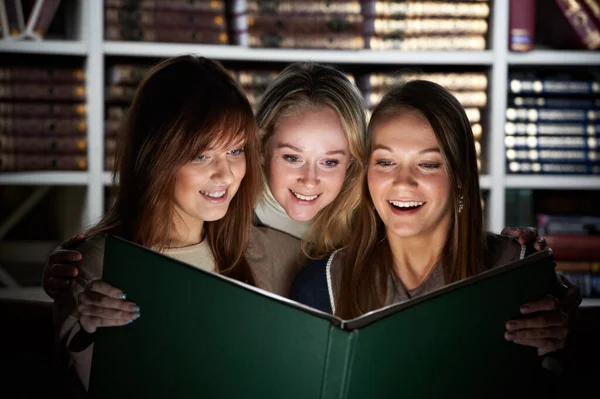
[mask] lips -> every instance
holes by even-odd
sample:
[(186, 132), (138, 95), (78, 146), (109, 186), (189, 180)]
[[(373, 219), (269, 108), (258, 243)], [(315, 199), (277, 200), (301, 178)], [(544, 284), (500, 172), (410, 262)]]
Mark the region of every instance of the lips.
[(290, 190), (291, 194), (296, 198), (301, 201), (306, 202), (311, 202), (316, 200), (321, 194), (310, 195), (306, 195), (299, 193), (296, 192), (292, 190)]
[(218, 190), (212, 191), (200, 190), (199, 192), (202, 196), (203, 198), (209, 202), (217, 204), (223, 202), (227, 199), (228, 189), (224, 189), (226, 190)]
[(401, 201), (389, 200), (388, 202), (393, 206), (396, 208), (403, 209), (412, 209), (417, 208), (422, 206), (425, 202), (419, 201)]

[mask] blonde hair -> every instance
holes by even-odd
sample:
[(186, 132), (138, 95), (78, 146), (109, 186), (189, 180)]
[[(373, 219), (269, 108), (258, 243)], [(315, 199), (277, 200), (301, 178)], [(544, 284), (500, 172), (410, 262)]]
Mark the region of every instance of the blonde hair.
[[(352, 222), (361, 197), (360, 176), (364, 167), (366, 123), (365, 119), (364, 100), (359, 90), (344, 73), (332, 67), (313, 63), (296, 63), (288, 66), (275, 78), (263, 94), (256, 113), (263, 153), (267, 153), (268, 144), (276, 129), (279, 121), (282, 116), (300, 112), (324, 105), (329, 106), (338, 116), (347, 141), (352, 159), (343, 184), (337, 197), (317, 214), (302, 239), (302, 249), (305, 255), (312, 259), (320, 258), (346, 245), (350, 239)], [(269, 189), (265, 189), (264, 200), (278, 206)], [(269, 166), (266, 161), (263, 170), (263, 179), (267, 184), (266, 171)]]

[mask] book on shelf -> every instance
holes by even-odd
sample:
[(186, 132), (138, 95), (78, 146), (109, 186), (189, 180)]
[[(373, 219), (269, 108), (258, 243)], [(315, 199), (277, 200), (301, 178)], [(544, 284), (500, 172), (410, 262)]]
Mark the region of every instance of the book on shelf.
[(290, 16), (271, 14), (247, 15), (247, 27), (248, 31), (259, 35), (263, 33), (268, 34), (286, 36), (284, 35), (337, 34), (343, 33), (348, 34), (359, 35), (363, 34), (365, 29), (362, 15), (358, 14), (341, 14), (290, 15)]
[(534, 48), (535, 44), (536, 12), (536, 0), (510, 0), (509, 5), (509, 50), (517, 52), (525, 52), (530, 51)]
[(565, 19), (577, 37), (583, 48), (590, 50), (600, 49), (600, 27), (597, 21), (594, 21), (593, 14), (588, 11), (584, 5), (583, 0), (554, 0)]
[(446, 18), (424, 19), (419, 18), (401, 19), (383, 19), (379, 18), (365, 21), (365, 34), (371, 33), (380, 37), (390, 37), (410, 35), (435, 35), (447, 33), (452, 35), (459, 34), (482, 35), (488, 34), (488, 22), (484, 19), (466, 19), (460, 18), (450, 19)]
[(0, 134), (0, 152), (7, 155), (10, 154), (17, 156), (24, 156), (27, 154), (38, 154), (42, 155), (61, 154), (85, 154), (87, 149), (87, 138), (83, 136), (66, 137), (62, 136), (37, 137), (33, 136), (27, 137), (15, 136)]
[(360, 0), (337, 0), (333, 1), (327, 0), (305, 1), (287, 0), (272, 0), (268, 1), (256, 0), (246, 0), (246, 12), (249, 14), (278, 14), (282, 15), (289, 14), (360, 14), (362, 9)]
[(59, 170), (63, 171), (70, 170), (87, 170), (87, 156), (83, 155), (61, 154), (51, 155), (53, 154), (24, 154), (0, 153), (0, 171), (38, 171)]
[(557, 261), (556, 268), (556, 272), (567, 273), (600, 273), (600, 260), (598, 261)]
[(30, 39), (40, 40), (44, 38), (60, 4), (61, 4), (61, 0), (24, 0), (29, 1), (31, 10), (28, 14), (26, 28), (24, 33), (24, 37)]
[(544, 235), (552, 234), (561, 235), (600, 235), (600, 217), (594, 216), (570, 215), (542, 214), (536, 215), (539, 234)]
[(522, 174), (547, 174), (570, 175), (596, 175), (600, 174), (600, 166), (596, 164), (587, 164), (575, 163), (577, 164), (569, 163), (538, 162), (526, 161), (521, 162), (515, 161), (509, 161), (507, 166), (509, 173)]
[(129, 9), (106, 7), (104, 20), (107, 25), (112, 26), (119, 25), (129, 27), (136, 27), (148, 29), (154, 27), (172, 27), (203, 30), (226, 32), (226, 22), (223, 15), (200, 11), (188, 11), (157, 9)]
[(55, 84), (35, 83), (27, 83), (9, 82), (0, 85), (0, 100), (62, 100), (81, 101), (85, 100), (85, 85), (73, 83), (59, 83)]
[[(129, 0), (104, 0), (105, 7), (118, 8), (130, 10), (159, 10), (170, 11), (193, 12), (203, 12), (207, 13), (220, 14), (224, 13), (226, 0), (195, 1), (187, 0), (171, 0), (167, 1), (161, 0), (139, 0), (135, 1)], [(241, 0), (232, 0), (235, 2), (239, 2)]]
[(0, 67), (0, 82), (6, 83), (11, 82), (27, 82), (60, 83), (81, 83), (85, 82), (85, 73), (83, 68), (73, 68), (57, 67), (51, 66), (44, 68), (32, 66), (10, 66)]
[(364, 2), (362, 12), (367, 15), (373, 15), (391, 17), (433, 17), (462, 18), (488, 18), (490, 14), (490, 5), (486, 2), (461, 2), (459, 3), (451, 1), (422, 2), (414, 0), (410, 1), (394, 1), (379, 0)]
[(518, 149), (508, 148), (506, 151), (506, 159), (510, 161), (525, 161), (551, 163), (582, 163), (591, 165), (600, 163), (600, 152), (587, 150), (548, 150), (526, 149)]
[(22, 6), (20, 0), (0, 0), (0, 23), (1, 39), (6, 40), (13, 40), (20, 39), (23, 37), (25, 30), (25, 20)]
[(521, 107), (508, 107), (506, 111), (506, 118), (510, 121), (527, 121), (531, 122), (542, 121), (546, 122), (551, 121), (561, 122), (568, 121), (576, 121), (584, 123), (592, 123), (600, 120), (600, 108), (575, 109), (541, 108), (529, 107), (531, 108)]
[(365, 74), (358, 82), (363, 90), (387, 89), (403, 81), (417, 80), (418, 79), (431, 81), (441, 85), (450, 90), (464, 90), (468, 91), (487, 90), (488, 84), (487, 74), (483, 73), (424, 73), (400, 72), (398, 73), (373, 73)]
[(203, 30), (194, 28), (184, 28), (156, 26), (147, 27), (137, 26), (126, 26), (118, 24), (107, 24), (105, 27), (105, 39), (115, 41), (137, 41), (160, 42), (189, 43), (220, 44), (228, 44), (228, 35), (226, 31)]
[(426, 50), (437, 51), (450, 50), (454, 51), (459, 50), (465, 50), (474, 51), (485, 50), (486, 46), (486, 37), (482, 35), (432, 35), (428, 36), (407, 37), (402, 39), (396, 38), (392, 38), (370, 37), (367, 43), (369, 48), (373, 50), (383, 51), (388, 50), (415, 51)]
[(564, 97), (551, 97), (537, 96), (533, 97), (509, 96), (508, 105), (510, 107), (524, 107), (547, 108), (573, 108), (596, 109), (600, 108), (600, 99), (588, 98), (580, 98), (574, 97), (570, 98)]
[(0, 101), (0, 114), (3, 117), (33, 117), (38, 118), (49, 117), (47, 118), (57, 117), (74, 118), (84, 116), (86, 113), (87, 104), (83, 103), (71, 103), (49, 102), (18, 102)]
[(545, 149), (571, 149), (594, 150), (598, 150), (598, 140), (592, 137), (592, 138), (573, 136), (506, 136), (504, 141), (506, 148), (524, 148), (540, 150)]
[[(566, 122), (554, 122), (505, 122), (505, 128), (506, 138), (513, 142), (513, 138), (508, 138), (516, 135), (539, 136), (583, 136), (581, 137), (589, 136), (592, 138), (600, 135), (600, 123)], [(524, 140), (522, 137), (517, 140)]]
[(5, 134), (25, 137), (34, 136), (42, 138), (49, 136), (63, 137), (66, 136), (77, 136), (85, 133), (87, 129), (87, 123), (85, 118), (66, 118), (62, 117), (56, 118), (42, 118), (32, 117), (28, 118), (22, 117), (8, 117), (0, 116), (0, 134)]
[[(371, 312), (351, 320), (344, 320), (226, 277), (191, 266), (159, 253), (110, 235), (106, 241), (102, 280), (122, 289), (143, 309), (143, 317), (124, 327), (98, 329), (94, 343), (89, 392), (91, 398), (165, 397), (197, 395), (209, 397), (353, 398), (380, 397), (401, 387), (404, 394), (430, 397), (479, 394), (500, 390), (513, 391), (516, 381), (527, 382), (531, 373), (542, 368), (542, 359), (534, 349), (504, 340), (505, 322), (518, 316), (521, 304), (550, 292), (555, 282), (554, 263), (551, 250), (546, 249), (520, 260), (450, 285), (425, 295)], [(436, 384), (432, 384), (422, 375), (436, 375)], [(464, 385), (463, 375), (470, 375), (470, 384)], [(239, 377), (235, 384), (231, 384), (231, 374)]]

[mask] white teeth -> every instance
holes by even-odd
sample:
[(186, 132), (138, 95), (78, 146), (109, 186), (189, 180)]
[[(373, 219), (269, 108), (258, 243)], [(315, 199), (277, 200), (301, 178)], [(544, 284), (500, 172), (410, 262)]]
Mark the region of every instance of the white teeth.
[(305, 196), (300, 194), (293, 191), (291, 192), (298, 198), (305, 201), (311, 201), (317, 198), (318, 196), (319, 195), (311, 196)]
[(199, 191), (203, 194), (207, 196), (215, 198), (219, 198), (224, 196), (226, 192), (226, 190), (224, 191), (215, 192)]
[(389, 201), (391, 204), (397, 207), (402, 208), (410, 208), (419, 206), (423, 205), (424, 202), (409, 202), (393, 201)]

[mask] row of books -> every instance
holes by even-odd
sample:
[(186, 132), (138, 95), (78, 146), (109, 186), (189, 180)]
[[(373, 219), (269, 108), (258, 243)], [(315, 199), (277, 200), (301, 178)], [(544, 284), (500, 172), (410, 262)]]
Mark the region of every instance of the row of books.
[(254, 47), (339, 49), (355, 50), (362, 49), (434, 50), (453, 49), (484, 50), (486, 45), (490, 7), (487, 1), (468, 2), (444, 1), (408, 1), (404, 2), (341, 0), (332, 1), (326, 0), (311, 1), (297, 0), (244, 0), (203, 2), (178, 0), (166, 2), (149, 1), (107, 0), (105, 4), (105, 39), (110, 40), (122, 40), (189, 43), (232, 44)]
[(600, 0), (510, 0), (509, 27), (509, 47), (511, 51), (524, 52), (533, 50), (536, 44), (560, 48), (579, 48), (589, 50), (600, 50)]
[(507, 167), (510, 173), (600, 174), (600, 149), (598, 143), (600, 136), (600, 72), (596, 70), (569, 73), (563, 72), (538, 72), (520, 71), (510, 73), (508, 106), (506, 110), (505, 140)]
[(62, 0), (0, 0), (0, 35), (2, 40), (22, 40), (26, 39), (41, 40), (46, 34)]
[(557, 264), (556, 269), (569, 278), (572, 282), (580, 287), (582, 296), (600, 298), (600, 216), (553, 214), (537, 214), (537, 223), (539, 234), (546, 239), (548, 246), (552, 248)]
[(0, 68), (0, 171), (45, 170), (87, 170), (87, 133), (85, 73), (81, 67), (39, 67), (9, 66)]

